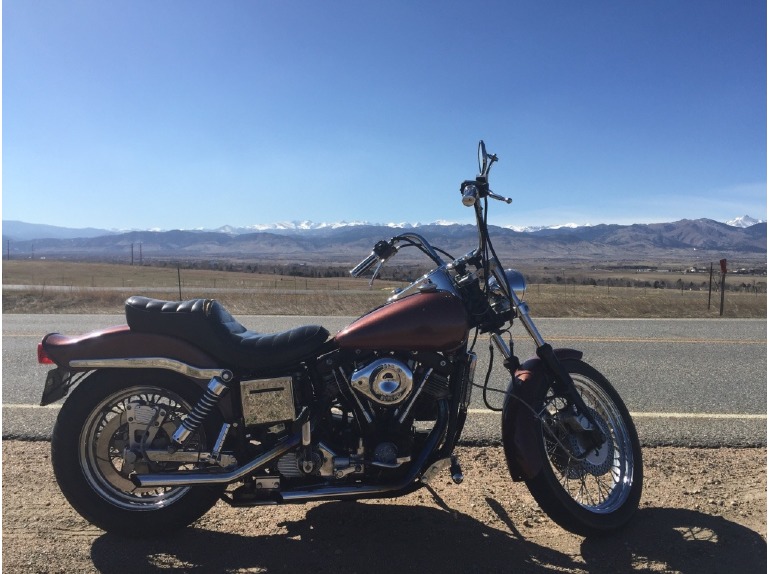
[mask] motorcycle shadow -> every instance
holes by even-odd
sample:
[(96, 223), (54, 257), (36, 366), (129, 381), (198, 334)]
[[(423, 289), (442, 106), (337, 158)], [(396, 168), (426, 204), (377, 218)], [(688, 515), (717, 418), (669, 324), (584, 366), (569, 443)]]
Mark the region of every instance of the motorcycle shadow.
[(620, 532), (606, 537), (585, 539), (581, 545), (581, 554), (586, 563), (587, 572), (661, 572), (659, 571), (703, 574), (710, 573), (739, 572), (747, 574), (767, 572), (767, 541), (756, 532), (719, 516), (708, 515), (694, 510), (671, 508), (647, 508), (639, 511), (631, 523)]
[[(310, 509), (303, 520), (279, 523), (287, 532), (273, 535), (249, 536), (189, 528), (172, 537), (160, 540), (129, 540), (108, 533), (97, 539), (92, 546), (91, 558), (98, 571), (111, 573), (134, 572), (343, 572), (349, 574), (391, 574), (397, 572), (506, 572), (513, 569), (517, 572), (560, 572), (578, 566), (570, 556), (529, 542), (515, 534), (491, 527), (464, 514), (431, 507), (345, 502), (328, 502)], [(250, 510), (242, 513), (243, 521), (253, 520)]]
[[(492, 527), (476, 519), (447, 508), (344, 502), (330, 502), (311, 508), (303, 520), (280, 523), (286, 533), (258, 536), (249, 536), (189, 528), (169, 538), (154, 540), (131, 540), (107, 534), (97, 539), (92, 546), (91, 559), (99, 572), (279, 572), (283, 571), (368, 573), (421, 572), (641, 572), (660, 571), (661, 564), (682, 573), (732, 571), (738, 563), (742, 572), (766, 572), (766, 543), (757, 533), (722, 518), (680, 509), (642, 509), (629, 527), (612, 536), (584, 540), (581, 546), (582, 562), (564, 553), (525, 539), (496, 500), (487, 497), (489, 508), (506, 526)], [(241, 516), (245, 522), (257, 518), (247, 510)]]

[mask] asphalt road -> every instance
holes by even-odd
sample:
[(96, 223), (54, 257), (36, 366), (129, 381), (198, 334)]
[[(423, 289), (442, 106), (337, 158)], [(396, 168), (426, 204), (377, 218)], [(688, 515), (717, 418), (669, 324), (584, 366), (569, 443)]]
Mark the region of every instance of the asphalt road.
[[(605, 374), (623, 397), (636, 423), (644, 445), (719, 446), (767, 445), (767, 321), (751, 319), (641, 319), (541, 319), (538, 325), (544, 337), (556, 347), (570, 347), (584, 351), (584, 359)], [(49, 438), (58, 409), (57, 405), (45, 408), (38, 407), (47, 367), (36, 363), (36, 346), (43, 334), (54, 331), (73, 334), (123, 323), (120, 315), (2, 315), (2, 438)], [(499, 415), (484, 406), (481, 391), (475, 391), (463, 439), (467, 443), (486, 443), (499, 441)], [(301, 324), (318, 323), (335, 332), (349, 323), (352, 317), (243, 316), (238, 319), (248, 327), (263, 332), (277, 331)], [(533, 354), (534, 348), (521, 328), (514, 328), (515, 353), (523, 359)], [(479, 356), (476, 381), (482, 383), (487, 369), (488, 341), (480, 339), (475, 348)], [(490, 387), (505, 388), (506, 376), (498, 355), (492, 374)], [(493, 406), (501, 404), (493, 398)]]

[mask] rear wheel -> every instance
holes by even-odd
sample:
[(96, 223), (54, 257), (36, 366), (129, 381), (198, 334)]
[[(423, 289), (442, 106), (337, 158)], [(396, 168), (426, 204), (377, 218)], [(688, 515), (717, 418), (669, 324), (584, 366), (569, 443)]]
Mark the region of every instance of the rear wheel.
[(637, 509), (641, 495), (643, 478), (641, 447), (634, 424), (620, 397), (604, 376), (584, 362), (572, 358), (562, 361), (583, 400), (591, 411), (606, 439), (600, 447), (589, 448), (590, 438), (570, 402), (550, 387), (541, 389), (535, 403), (535, 410), (541, 413), (537, 453), (540, 458), (541, 470), (535, 477), (527, 480), (526, 484), (536, 501), (551, 518), (564, 528), (580, 535), (590, 535), (604, 533), (618, 529), (628, 522)]
[[(62, 491), (70, 503), (83, 517), (104, 530), (134, 537), (163, 535), (189, 524), (199, 518), (216, 503), (223, 488), (210, 486), (188, 487), (139, 488), (130, 479), (132, 473), (164, 472), (201, 468), (204, 463), (150, 462), (141, 454), (148, 449), (167, 449), (171, 442), (171, 437), (183, 418), (189, 414), (201, 394), (200, 389), (188, 380), (169, 373), (154, 371), (115, 371), (95, 372), (75, 389), (60, 411), (52, 436), (52, 461), (55, 475)], [(185, 443), (185, 450), (200, 452), (210, 451), (216, 433), (222, 421), (216, 411), (211, 413), (203, 426)]]

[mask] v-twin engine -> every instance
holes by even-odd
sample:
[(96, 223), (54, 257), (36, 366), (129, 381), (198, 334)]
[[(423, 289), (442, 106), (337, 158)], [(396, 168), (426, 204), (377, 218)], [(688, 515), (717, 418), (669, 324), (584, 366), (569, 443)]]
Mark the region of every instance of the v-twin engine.
[(412, 389), (413, 383), (413, 374), (409, 367), (400, 361), (390, 358), (383, 358), (374, 361), (353, 373), (351, 377), (351, 384), (353, 389), (378, 404), (390, 406), (398, 405), (408, 397)]

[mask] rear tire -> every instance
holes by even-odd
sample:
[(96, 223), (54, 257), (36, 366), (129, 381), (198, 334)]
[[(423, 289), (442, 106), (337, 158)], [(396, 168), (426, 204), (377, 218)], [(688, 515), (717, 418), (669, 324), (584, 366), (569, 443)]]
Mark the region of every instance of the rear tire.
[(584, 362), (576, 359), (566, 359), (562, 362), (587, 406), (591, 409), (607, 439), (600, 448), (591, 450), (581, 461), (577, 457), (584, 452), (585, 433), (577, 432), (558, 417), (566, 403), (564, 399), (554, 394), (551, 386), (543, 383), (535, 402), (535, 410), (544, 412), (539, 426), (537, 454), (541, 470), (534, 478), (526, 480), (527, 487), (542, 509), (558, 524), (571, 532), (584, 536), (608, 533), (622, 527), (632, 518), (638, 507), (642, 491), (643, 475), (641, 448), (635, 426), (621, 398), (604, 376)]
[[(188, 525), (203, 516), (217, 501), (224, 487), (208, 486), (156, 488), (138, 488), (130, 480), (130, 472), (145, 473), (152, 471), (141, 459), (134, 466), (122, 456), (130, 444), (129, 431), (140, 437), (148, 425), (129, 426), (129, 415), (138, 411), (148, 417), (163, 411), (163, 419), (147, 448), (164, 448), (168, 446), (175, 428), (192, 409), (201, 395), (201, 389), (188, 379), (162, 371), (130, 371), (108, 370), (93, 373), (75, 389), (60, 411), (52, 436), (52, 461), (55, 477), (64, 495), (77, 512), (90, 522), (103, 530), (133, 537), (163, 536)], [(209, 451), (223, 420), (216, 409), (188, 441), (185, 447), (200, 451)], [(194, 467), (177, 463), (157, 463), (167, 471)]]

